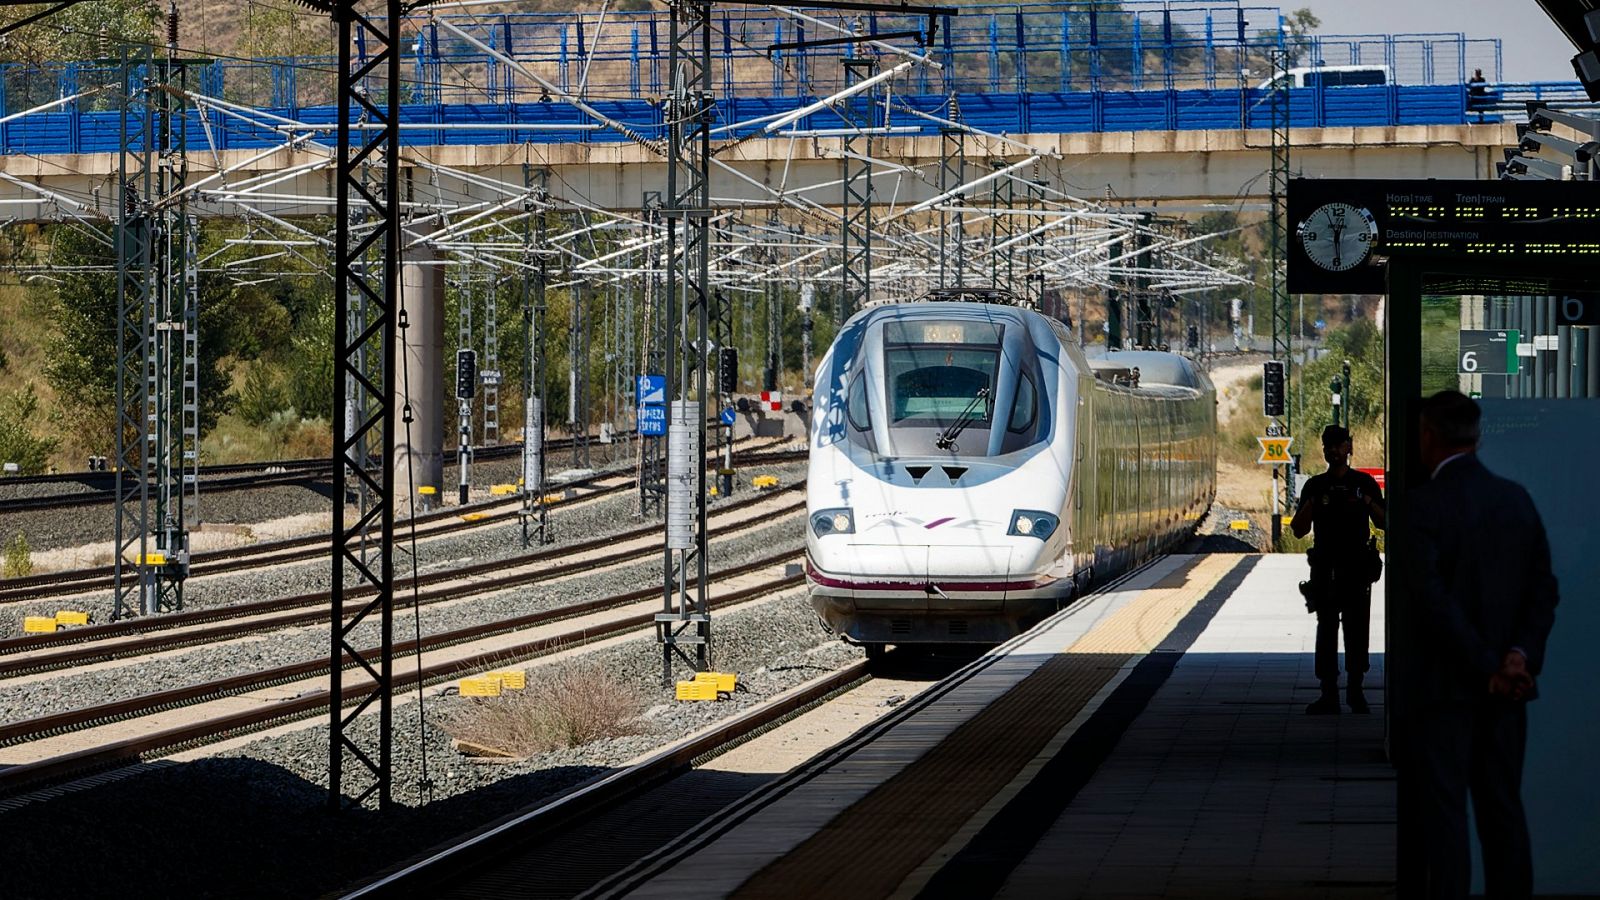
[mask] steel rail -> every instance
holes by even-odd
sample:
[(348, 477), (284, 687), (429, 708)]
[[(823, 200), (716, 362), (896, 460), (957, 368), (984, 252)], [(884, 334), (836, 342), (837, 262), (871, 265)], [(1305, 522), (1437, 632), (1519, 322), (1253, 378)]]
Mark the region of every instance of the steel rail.
[[(246, 546), (194, 554), (190, 577), (213, 575), (321, 558), (328, 553), (328, 534), (319, 533)], [(111, 584), (111, 566), (57, 572), (0, 581), (0, 604), (26, 601), (109, 589)], [(420, 537), (432, 537), (496, 523), (515, 517), (516, 510), (491, 514), (486, 518), (463, 520), (461, 516), (480, 514), (487, 510), (521, 501), (510, 496), (430, 512), (416, 517)], [(634, 483), (625, 482), (550, 502), (549, 507), (573, 504), (630, 489)], [(619, 473), (597, 475), (552, 487), (563, 489), (588, 487), (595, 482), (617, 477)]]
[(757, 707), (668, 746), (635, 765), (592, 779), (469, 834), (430, 856), (406, 864), (341, 896), (346, 900), (428, 896), (461, 873), (472, 870), (503, 855), (656, 786), (753, 737), (857, 687), (871, 677), (868, 661), (862, 660), (798, 686)]
[[(0, 654), (14, 654), (45, 647), (64, 646), (60, 651), (0, 660), (0, 679), (228, 640), (257, 633), (321, 622), (326, 618), (329, 592), (315, 592), (241, 604), (187, 611), (157, 618), (133, 619), (53, 633), (29, 635), (0, 642)], [(421, 592), (417, 596), (417, 603), (430, 604), (537, 583), (649, 556), (660, 548), (649, 546), (582, 560)], [(653, 524), (562, 548), (422, 575), (416, 580), (417, 586), (437, 584), (526, 567), (658, 533), (661, 526)], [(721, 517), (772, 497), (776, 491), (716, 510), (715, 516)], [(150, 637), (116, 644), (94, 643), (99, 640), (153, 633)], [(791, 513), (803, 504), (793, 504), (774, 511), (777, 516)], [(253, 617), (297, 611), (306, 612), (250, 621)], [(4, 728), (0, 726), (0, 746), (5, 745)], [(802, 483), (778, 491), (799, 489)]]
[[(252, 731), (284, 721), (326, 712), (330, 698), (328, 690), (310, 691), (276, 704), (237, 712), (0, 770), (0, 796), (139, 760), (146, 754)], [(579, 630), (432, 664), (394, 675), (394, 688), (410, 687), (419, 680), (430, 683), (489, 666), (504, 665), (508, 659), (528, 658), (654, 626), (655, 610)], [(76, 712), (84, 721), (100, 724), (239, 692), (327, 674), (326, 660), (316, 660), (223, 680), (119, 701)], [(660, 589), (648, 587), (627, 593), (461, 629), (394, 645), (396, 655), (430, 650), (655, 598)], [(6, 726), (6, 741), (11, 742), (93, 726), (70, 723), (71, 712)], [(714, 605), (737, 603), (804, 583), (797, 573), (731, 592), (713, 600)], [(713, 573), (713, 579), (729, 578), (798, 557), (797, 551), (789, 551)], [(344, 686), (340, 702), (356, 700), (371, 688), (363, 682)]]
[[(195, 554), (190, 577), (216, 575), (319, 558), (327, 552), (328, 535), (320, 533), (245, 546)], [(0, 580), (0, 604), (31, 601), (111, 589), (112, 566), (104, 566)], [(430, 538), (510, 521), (518, 516), (515, 508), (465, 521), (462, 516), (479, 515), (493, 509), (521, 503), (519, 497), (509, 496), (430, 512), (415, 517), (418, 526), (429, 526), (426, 531), (419, 530), (418, 538)], [(594, 489), (577, 496), (551, 501), (546, 508), (558, 508), (637, 488), (636, 479), (617, 485)], [(774, 463), (791, 462), (805, 457), (805, 451), (780, 451), (763, 453), (759, 449), (743, 451), (735, 456), (738, 461), (752, 463)], [(553, 490), (584, 488), (606, 479), (624, 476), (625, 472), (602, 473), (549, 487)]]

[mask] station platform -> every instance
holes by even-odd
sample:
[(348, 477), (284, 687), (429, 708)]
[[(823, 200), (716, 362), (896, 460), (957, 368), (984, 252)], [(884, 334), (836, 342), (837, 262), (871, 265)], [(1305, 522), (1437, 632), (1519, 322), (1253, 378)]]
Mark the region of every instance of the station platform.
[(648, 898), (709, 897), (1381, 897), (1394, 895), (1395, 776), (1383, 758), (1383, 585), (1373, 591), (1371, 715), (1305, 716), (1303, 707), (1318, 694), (1312, 664), (1314, 625), (1295, 590), (1306, 569), (1299, 555), (1216, 554), (1165, 557), (1057, 615), (1042, 626), (981, 659), (810, 763), (760, 788), (601, 887), (604, 895)]

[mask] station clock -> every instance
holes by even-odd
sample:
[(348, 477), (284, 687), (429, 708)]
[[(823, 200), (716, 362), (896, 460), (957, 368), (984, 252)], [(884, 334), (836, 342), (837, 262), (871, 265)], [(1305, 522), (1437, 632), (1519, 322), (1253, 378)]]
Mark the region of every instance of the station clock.
[(1375, 218), (1369, 209), (1344, 202), (1330, 202), (1317, 207), (1297, 228), (1297, 234), (1306, 255), (1317, 266), (1329, 272), (1343, 272), (1355, 267), (1368, 258), (1379, 237), (1379, 229)]

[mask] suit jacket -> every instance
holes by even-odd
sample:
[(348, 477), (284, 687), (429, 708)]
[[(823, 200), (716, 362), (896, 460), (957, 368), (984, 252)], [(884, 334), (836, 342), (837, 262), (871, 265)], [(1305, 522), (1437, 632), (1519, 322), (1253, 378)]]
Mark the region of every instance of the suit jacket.
[(1488, 679), (1499, 669), (1505, 653), (1515, 646), (1525, 651), (1529, 673), (1540, 674), (1558, 595), (1544, 526), (1525, 488), (1493, 474), (1472, 454), (1447, 463), (1433, 479), (1411, 492), (1408, 525), (1413, 531), (1416, 556), (1407, 567), (1419, 636), (1422, 688), (1435, 700), (1468, 700), (1486, 697)]

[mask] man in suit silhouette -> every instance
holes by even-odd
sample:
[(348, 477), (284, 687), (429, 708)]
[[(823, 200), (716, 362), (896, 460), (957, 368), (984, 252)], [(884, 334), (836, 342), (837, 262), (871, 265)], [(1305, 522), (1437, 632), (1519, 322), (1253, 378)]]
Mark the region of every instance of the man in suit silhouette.
[(1466, 805), (1469, 789), (1482, 851), (1488, 898), (1526, 898), (1532, 894), (1531, 845), (1519, 793), (1526, 737), (1526, 702), (1533, 699), (1558, 596), (1544, 526), (1525, 488), (1489, 472), (1477, 458), (1480, 412), (1477, 403), (1456, 391), (1442, 391), (1423, 401), (1421, 412), (1420, 447), (1423, 466), (1432, 476), (1409, 497), (1416, 557), (1408, 567), (1415, 633), (1426, 636), (1418, 643), (1419, 712), (1414, 777), (1420, 782), (1419, 834), (1424, 850), (1429, 898), (1465, 898), (1470, 888), (1470, 854)]

